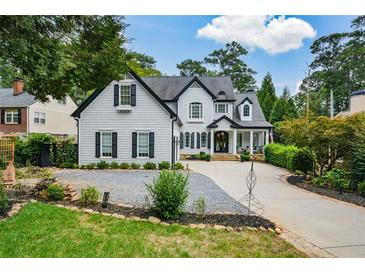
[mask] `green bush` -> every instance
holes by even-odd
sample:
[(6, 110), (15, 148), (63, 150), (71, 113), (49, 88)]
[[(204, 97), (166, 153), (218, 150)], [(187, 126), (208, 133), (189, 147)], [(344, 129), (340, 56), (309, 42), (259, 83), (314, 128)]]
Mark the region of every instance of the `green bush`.
[(68, 138), (66, 139), (62, 138), (58, 138), (52, 143), (56, 146), (51, 146), (51, 159), (53, 163), (54, 164), (58, 167), (63, 167), (70, 168), (74, 167), (72, 166), (77, 163), (77, 148), (75, 144), (74, 138)]
[(364, 197), (365, 197), (365, 181), (358, 183), (358, 189), (357, 189), (359, 194)]
[(170, 163), (167, 161), (162, 161), (162, 162), (158, 164), (158, 169), (160, 170), (169, 169), (170, 167)]
[(178, 162), (174, 164), (174, 169), (177, 170), (183, 170), (184, 169), (184, 165), (182, 163)]
[(95, 187), (88, 186), (86, 187), (81, 189), (81, 196), (78, 202), (80, 205), (85, 207), (90, 206), (95, 206), (97, 203), (101, 195), (97, 190)]
[(204, 197), (199, 197), (198, 200), (194, 201), (194, 203), (193, 204), (195, 213), (198, 215), (199, 219), (204, 219), (204, 218), (206, 214), (206, 203)]
[(334, 168), (330, 171), (326, 172), (327, 173), (323, 176), (325, 181), (333, 188), (337, 190), (341, 191), (349, 189), (350, 185), (350, 183), (349, 174), (343, 170), (338, 168)]
[(200, 154), (200, 160), (209, 161), (210, 161), (211, 157), (211, 156), (212, 155), (208, 154), (203, 153), (205, 154)]
[(250, 161), (250, 154), (249, 153), (247, 154), (248, 153), (244, 153), (240, 155), (240, 161), (242, 162), (246, 161)]
[(129, 169), (130, 167), (129, 163), (122, 163), (118, 166), (122, 169)]
[(0, 180), (0, 213), (5, 211), (9, 204), (9, 203), (6, 191), (5, 190), (3, 183)]
[(157, 168), (155, 163), (151, 162), (146, 162), (143, 166), (144, 169), (149, 170), (155, 170)]
[(191, 159), (189, 160), (200, 160), (201, 159), (201, 155), (199, 154), (191, 154), (189, 158)]
[(105, 161), (102, 160), (96, 164), (96, 167), (99, 169), (105, 169), (109, 168), (109, 163)]
[(113, 169), (118, 169), (119, 168), (119, 164), (116, 162), (114, 161), (110, 163), (110, 168)]
[(14, 191), (15, 196), (19, 198), (20, 197), (26, 193), (26, 185), (19, 182), (18, 182), (12, 186), (12, 188)]
[(131, 163), (130, 166), (131, 169), (140, 169), (141, 165), (142, 164), (135, 163)]
[(269, 144), (265, 146), (265, 161), (271, 164), (291, 170), (293, 170), (292, 161), (293, 158), (299, 149), (297, 147), (293, 146), (287, 146), (279, 144), (273, 143), (274, 144)]
[(320, 176), (313, 178), (312, 184), (313, 183), (314, 185), (322, 188), (325, 187), (326, 183), (324, 178), (321, 176)]
[(89, 170), (95, 169), (96, 165), (95, 163), (90, 163), (86, 165), (85, 164), (85, 168)]
[(181, 172), (176, 171), (162, 170), (156, 179), (154, 179), (153, 184), (149, 185), (145, 185), (148, 191), (152, 198), (152, 211), (157, 215), (162, 218), (167, 219), (175, 219), (179, 217), (183, 211), (185, 205), (187, 201), (188, 195), (188, 176), (184, 176)]
[(309, 172), (313, 171), (313, 165), (314, 167), (313, 158), (308, 150), (300, 149), (294, 155), (292, 159), (292, 168), (294, 171), (298, 170), (306, 174)]
[(3, 158), (1, 154), (0, 157), (0, 170), (5, 170), (7, 166), (6, 162)]
[(59, 201), (63, 199), (64, 197), (64, 189), (61, 185), (57, 184), (50, 184), (47, 189), (46, 191), (48, 199), (54, 201)]

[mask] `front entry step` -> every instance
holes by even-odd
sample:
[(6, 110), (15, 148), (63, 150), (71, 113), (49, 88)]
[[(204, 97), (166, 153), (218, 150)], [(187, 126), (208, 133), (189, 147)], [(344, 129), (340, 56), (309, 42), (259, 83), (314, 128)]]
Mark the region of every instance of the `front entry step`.
[(225, 153), (214, 153), (211, 158), (212, 161), (240, 161), (240, 157), (238, 155)]

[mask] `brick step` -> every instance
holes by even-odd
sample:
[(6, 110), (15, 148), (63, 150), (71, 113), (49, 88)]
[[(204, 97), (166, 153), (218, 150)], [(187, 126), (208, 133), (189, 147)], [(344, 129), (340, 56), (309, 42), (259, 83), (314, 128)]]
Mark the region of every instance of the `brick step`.
[(211, 158), (212, 161), (239, 161), (240, 159), (241, 158), (237, 155), (231, 154), (213, 154)]

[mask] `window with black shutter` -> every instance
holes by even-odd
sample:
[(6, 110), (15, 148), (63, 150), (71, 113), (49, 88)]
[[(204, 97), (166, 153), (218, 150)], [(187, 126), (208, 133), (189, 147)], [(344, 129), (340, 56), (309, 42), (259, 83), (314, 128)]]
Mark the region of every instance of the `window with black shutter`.
[(180, 132), (180, 149), (183, 149), (184, 147), (184, 137), (183, 132)]
[(191, 146), (190, 146), (193, 150), (194, 146), (194, 142), (195, 144), (194, 139), (194, 132), (192, 132), (191, 135)]
[(154, 158), (154, 138), (155, 140), (154, 132), (150, 132), (149, 135), (149, 158)]
[(136, 158), (137, 156), (137, 132), (132, 132), (132, 158)]
[(95, 145), (95, 157), (98, 158), (100, 157), (100, 132), (96, 132)]
[(211, 134), (209, 131), (208, 136), (208, 141), (207, 139), (208, 143), (208, 148), (212, 147), (211, 146)]
[(200, 134), (201, 133), (197, 132), (197, 147), (199, 150), (200, 146)]
[(117, 132), (113, 132), (112, 135), (112, 156), (113, 158), (117, 158)]
[(131, 86), (131, 106), (136, 106), (136, 86), (137, 85), (133, 84)]
[(114, 86), (114, 106), (119, 106), (119, 86), (120, 85), (116, 84)]

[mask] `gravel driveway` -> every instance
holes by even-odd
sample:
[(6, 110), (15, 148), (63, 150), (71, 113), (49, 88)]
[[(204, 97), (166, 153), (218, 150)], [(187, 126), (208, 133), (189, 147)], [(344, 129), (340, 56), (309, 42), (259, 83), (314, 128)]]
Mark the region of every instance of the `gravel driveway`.
[[(92, 171), (80, 170), (63, 170), (56, 173), (56, 177), (62, 182), (71, 184), (80, 192), (81, 188), (87, 185), (95, 186), (98, 190), (102, 192), (106, 191), (110, 192), (110, 201), (114, 202), (140, 206), (145, 205), (145, 198), (148, 193), (146, 190), (145, 183), (152, 183), (154, 178), (158, 175), (158, 171), (152, 171), (104, 170), (96, 170)], [(190, 173), (189, 178), (189, 197), (186, 210), (190, 212), (194, 212), (194, 208), (193, 203), (200, 197), (204, 197), (206, 204), (206, 212), (236, 212), (245, 213), (247, 209), (231, 197), (211, 180), (207, 176), (197, 173)]]

